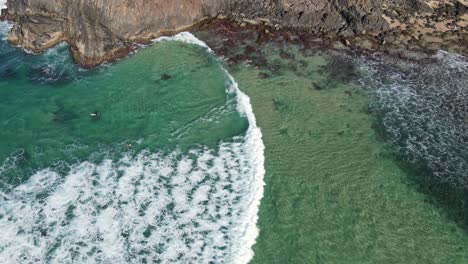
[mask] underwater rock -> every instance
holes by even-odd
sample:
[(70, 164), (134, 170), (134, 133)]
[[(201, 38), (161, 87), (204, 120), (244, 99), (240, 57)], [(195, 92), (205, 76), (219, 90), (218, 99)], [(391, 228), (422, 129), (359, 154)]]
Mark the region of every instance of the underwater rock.
[(56, 123), (64, 123), (78, 118), (79, 116), (75, 113), (71, 111), (64, 109), (63, 107), (59, 107), (59, 109), (54, 112), (53, 111), (53, 116), (52, 121)]
[(325, 88), (323, 86), (315, 82), (314, 83), (313, 81), (312, 86), (315, 90), (322, 90)]
[(27, 77), (30, 81), (37, 82), (44, 84), (67, 84), (72, 82), (73, 78), (70, 73), (63, 69), (58, 69), (57, 67), (46, 65), (42, 65), (44, 66), (30, 68), (27, 73)]
[(170, 75), (165, 73), (161, 75), (161, 80), (166, 81), (171, 79), (173, 77)]
[(7, 69), (0, 70), (0, 79), (10, 79), (16, 77), (16, 71), (14, 69), (10, 68), (5, 68)]

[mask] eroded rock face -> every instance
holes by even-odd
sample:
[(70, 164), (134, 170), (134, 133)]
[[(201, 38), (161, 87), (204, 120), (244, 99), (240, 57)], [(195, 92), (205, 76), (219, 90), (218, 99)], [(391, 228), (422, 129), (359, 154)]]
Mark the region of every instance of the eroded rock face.
[(390, 29), (390, 23), (383, 15), (384, 6), (405, 4), (411, 7), (416, 0), (219, 0), (53, 0), (7, 0), (8, 18), (17, 22), (9, 35), (10, 42), (35, 52), (39, 52), (62, 41), (70, 42), (75, 60), (83, 65), (91, 67), (110, 59), (128, 54), (130, 43), (147, 41), (160, 35), (182, 30), (206, 18), (213, 18), (221, 14), (235, 19), (265, 21), (272, 25), (300, 29), (317, 33), (322, 32), (335, 33), (346, 36), (350, 36), (364, 32), (376, 34)]
[(68, 41), (71, 45), (75, 59), (80, 63), (86, 66), (93, 66), (112, 58), (126, 53), (129, 47), (128, 42), (146, 40), (154, 37), (166, 30), (176, 30), (200, 20), (206, 15), (210, 14), (210, 10), (204, 9), (205, 1), (189, 0), (166, 1), (162, 0), (62, 0), (10, 0), (7, 4), (9, 16), (17, 22), (9, 35), (10, 42), (35, 52), (39, 52), (62, 41)]

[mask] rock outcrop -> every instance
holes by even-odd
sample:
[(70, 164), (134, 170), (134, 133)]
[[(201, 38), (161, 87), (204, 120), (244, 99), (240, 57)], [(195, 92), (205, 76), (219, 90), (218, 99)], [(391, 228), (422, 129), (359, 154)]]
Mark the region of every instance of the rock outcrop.
[[(286, 28), (300, 29), (312, 33), (331, 33), (349, 37), (361, 34), (377, 35), (394, 29), (395, 25), (391, 17), (385, 15), (386, 10), (398, 9), (400, 13), (407, 14), (423, 10), (430, 12), (438, 8), (416, 0), (173, 0), (169, 1), (165, 0), (7, 0), (8, 11), (2, 15), (16, 23), (9, 35), (9, 40), (12, 44), (21, 46), (34, 52), (40, 52), (63, 41), (67, 41), (71, 45), (73, 54), (77, 62), (85, 66), (91, 67), (128, 53), (134, 43), (146, 42), (153, 38), (186, 29), (204, 20), (224, 16), (251, 23), (264, 23), (270, 25), (273, 29)], [(464, 0), (451, 0), (459, 5), (464, 6)], [(458, 14), (461, 18), (464, 14)]]

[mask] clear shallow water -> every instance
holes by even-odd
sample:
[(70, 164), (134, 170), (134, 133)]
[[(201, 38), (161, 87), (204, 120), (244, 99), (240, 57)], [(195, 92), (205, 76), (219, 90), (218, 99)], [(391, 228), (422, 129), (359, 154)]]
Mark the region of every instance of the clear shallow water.
[[(3, 37), (0, 43), (0, 125), (0, 159), (4, 163), (0, 168), (0, 258), (8, 263), (173, 263), (246, 263), (252, 256), (251, 248), (256, 238), (256, 215), (263, 188), (263, 144), (248, 99), (211, 53), (189, 34), (159, 42), (119, 62), (91, 71), (82, 70), (72, 63), (66, 45), (61, 45), (41, 55), (29, 55), (8, 46)], [(97, 119), (90, 116), (94, 110), (102, 113)], [(2, 34), (6, 33), (7, 25), (1, 24)]]
[[(466, 73), (459, 72), (467, 67), (454, 55), (441, 52), (433, 59), (416, 63), (376, 54), (372, 57), (329, 51), (308, 50), (300, 53), (300, 46), (278, 45), (257, 47), (268, 60), (267, 67), (259, 69), (250, 65), (233, 66), (231, 71), (250, 97), (265, 142), (265, 193), (259, 213), (260, 235), (254, 248), (255, 255), (253, 263), (467, 263), (466, 195), (459, 195), (460, 188), (446, 187), (429, 167), (417, 166), (402, 151), (426, 157), (391, 135), (393, 130), (406, 130), (414, 134), (422, 130), (424, 137), (432, 136), (448, 143), (453, 138), (449, 132), (453, 126), (462, 127), (461, 119), (439, 119), (451, 115), (443, 109), (463, 105), (450, 100), (444, 104), (430, 104), (455, 93), (460, 101), (466, 103)], [(422, 129), (433, 121), (444, 127), (441, 131)], [(466, 146), (466, 140), (451, 145), (450, 151), (463, 150)], [(413, 93), (417, 100), (405, 100), (406, 91), (411, 89), (418, 91)], [(447, 148), (442, 148), (427, 159), (444, 155)], [(459, 160), (464, 158), (460, 153), (451, 152)], [(397, 78), (407, 72), (412, 78)], [(422, 145), (430, 142), (414, 140)], [(458, 69), (451, 69), (457, 65), (463, 66)], [(438, 78), (437, 85), (431, 82)]]

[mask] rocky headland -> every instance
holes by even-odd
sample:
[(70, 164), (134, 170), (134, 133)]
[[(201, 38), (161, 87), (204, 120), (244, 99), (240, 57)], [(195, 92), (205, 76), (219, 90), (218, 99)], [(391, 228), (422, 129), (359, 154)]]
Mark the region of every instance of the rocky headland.
[(235, 24), (240, 28), (253, 28), (261, 32), (260, 37), (264, 39), (274, 39), (283, 32), (296, 32), (300, 39), (308, 40), (310, 36), (328, 39), (332, 48), (353, 47), (366, 50), (382, 49), (398, 53), (403, 53), (409, 50), (428, 53), (441, 49), (468, 55), (468, 41), (466, 32), (468, 25), (468, 0), (446, 0), (432, 1), (410, 0), (241, 0), (234, 1), (225, 0), (84, 0), (7, 0), (7, 9), (2, 10), (0, 17), (14, 22), (14, 26), (9, 35), (10, 43), (38, 53), (59, 43), (65, 41), (69, 43), (75, 60), (86, 68), (127, 55), (139, 43), (147, 43), (156, 37), (212, 24), (219, 25), (225, 23)]

